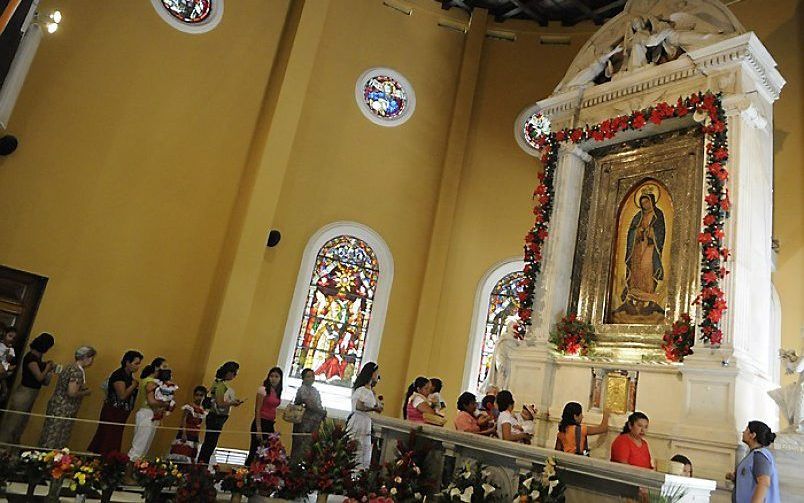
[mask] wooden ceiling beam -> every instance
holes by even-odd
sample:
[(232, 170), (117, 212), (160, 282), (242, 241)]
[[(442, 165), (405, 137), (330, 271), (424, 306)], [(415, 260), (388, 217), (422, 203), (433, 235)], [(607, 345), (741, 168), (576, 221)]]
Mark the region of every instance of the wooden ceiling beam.
[(537, 4), (537, 1), (532, 0), (526, 3), (521, 0), (511, 0), (512, 5), (513, 4), (523, 12), (536, 21), (542, 26), (547, 26), (548, 22), (548, 15), (540, 9)]
[[(592, 12), (594, 16), (598, 16), (605, 19), (607, 13), (615, 9), (622, 7), (626, 2), (626, 0), (616, 0), (613, 2), (593, 10)], [(585, 14), (577, 17), (571, 21), (571, 24), (576, 24), (576, 23), (588, 18)]]
[(600, 14), (596, 14), (590, 7), (585, 4), (583, 0), (568, 0), (569, 3), (581, 11), (585, 15), (585, 19), (592, 19), (597, 26), (603, 24), (603, 18)]

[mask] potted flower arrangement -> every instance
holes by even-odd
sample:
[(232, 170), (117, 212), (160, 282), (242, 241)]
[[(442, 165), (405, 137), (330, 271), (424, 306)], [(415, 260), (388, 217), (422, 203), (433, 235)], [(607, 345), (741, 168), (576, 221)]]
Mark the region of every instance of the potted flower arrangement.
[(15, 469), (15, 465), (14, 460), (8, 451), (0, 451), (0, 495), (5, 495), (7, 484), (9, 480), (14, 473)]
[(582, 356), (587, 356), (594, 347), (595, 341), (594, 327), (590, 323), (579, 320), (574, 313), (562, 318), (555, 326), (549, 337), (550, 342), (555, 345), (557, 351), (565, 354), (572, 355), (578, 354)]
[(58, 502), (60, 493), (65, 480), (70, 479), (72, 475), (82, 464), (81, 459), (70, 453), (69, 449), (65, 448), (63, 449), (49, 452), (45, 454), (45, 460), (49, 465), (50, 486), (47, 500)]
[(213, 502), (217, 499), (217, 491), (214, 486), (215, 482), (213, 474), (209, 472), (206, 465), (193, 465), (183, 471), (176, 494), (176, 503), (183, 503), (198, 502), (200, 503)]
[(45, 451), (24, 451), (19, 458), (19, 466), (23, 471), (27, 484), (26, 501), (32, 501), (34, 497), (34, 492), (37, 485), (44, 481), (49, 471), (50, 466), (49, 462), (45, 460)]
[(104, 455), (100, 464), (98, 471), (99, 488), (101, 492), (101, 503), (109, 503), (115, 490), (120, 486), (124, 478), (126, 469), (129, 463), (129, 457), (125, 454), (114, 451)]
[(352, 473), (356, 465), (355, 460), (356, 444), (349, 436), (344, 427), (331, 421), (324, 421), (320, 429), (312, 434), (312, 446), (306, 457), (307, 471), (311, 489), (318, 492), (318, 502), (325, 502), (329, 494), (347, 495), (352, 483)]
[(134, 461), (134, 475), (137, 482), (143, 489), (143, 497), (147, 503), (159, 503), (162, 499), (162, 492), (167, 488), (178, 485), (182, 478), (182, 475), (175, 463), (157, 458), (153, 461), (141, 460)]
[(674, 322), (669, 330), (664, 333), (662, 347), (665, 352), (667, 360), (673, 362), (683, 362), (684, 357), (693, 354), (692, 346), (694, 345), (694, 330), (690, 315), (684, 312), (678, 320)]
[(86, 496), (97, 492), (101, 489), (101, 485), (99, 477), (101, 468), (101, 461), (96, 459), (90, 462), (85, 462), (77, 463), (75, 468), (70, 475), (69, 484), (69, 489), (75, 493), (75, 499), (76, 503), (82, 503), (86, 501)]
[(234, 503), (239, 503), (244, 495), (249, 499), (257, 493), (257, 485), (251, 468), (240, 467), (225, 474), (221, 482), (221, 491), (232, 493), (231, 501)]
[(556, 464), (554, 459), (551, 457), (546, 460), (544, 468), (539, 472), (530, 472), (520, 476), (518, 488), (518, 503), (562, 503), (566, 500), (564, 493), (566, 489), (565, 485), (559, 478), (556, 471)]
[(499, 487), (490, 479), (490, 473), (475, 461), (467, 461), (460, 470), (456, 472), (452, 480), (448, 486), (439, 493), (439, 500), (444, 501), (470, 503), (475, 503), (500, 501), (502, 497), (499, 491)]
[[(395, 500), (408, 502), (413, 501), (422, 501), (424, 497), (433, 487), (433, 481), (426, 479), (420, 468), (415, 461), (417, 452), (400, 442), (397, 447), (397, 455), (395, 460), (390, 462), (386, 466), (386, 480), (383, 486), (384, 492)], [(414, 433), (410, 437), (409, 445), (414, 445)]]

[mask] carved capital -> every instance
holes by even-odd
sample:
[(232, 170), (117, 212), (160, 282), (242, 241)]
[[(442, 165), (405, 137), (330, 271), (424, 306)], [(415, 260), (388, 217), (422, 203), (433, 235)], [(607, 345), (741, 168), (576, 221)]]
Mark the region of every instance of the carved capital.
[(723, 107), (727, 117), (731, 117), (740, 116), (746, 123), (759, 130), (766, 130), (769, 122), (765, 116), (745, 93), (725, 97), (722, 101)]
[(587, 152), (577, 145), (570, 143), (562, 143), (559, 148), (559, 158), (563, 158), (567, 156), (572, 155), (577, 157), (584, 162), (589, 162), (593, 159)]

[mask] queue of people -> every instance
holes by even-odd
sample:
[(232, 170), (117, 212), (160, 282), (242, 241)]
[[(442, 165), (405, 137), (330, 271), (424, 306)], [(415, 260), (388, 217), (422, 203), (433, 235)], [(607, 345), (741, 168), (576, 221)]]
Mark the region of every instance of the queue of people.
[[(174, 394), (177, 389), (170, 366), (164, 357), (156, 357), (135, 378), (145, 357), (139, 351), (129, 350), (123, 354), (119, 367), (112, 372), (104, 384), (104, 400), (97, 429), (87, 450), (100, 454), (121, 450), (124, 429), (133, 411), (135, 420), (135, 429), (128, 455), (132, 460), (147, 456), (161, 420), (175, 408)], [(0, 430), (0, 443), (18, 444), (41, 388), (49, 385), (54, 375), (58, 376), (48, 404), (39, 442), (40, 447), (59, 449), (68, 444), (76, 415), (83, 399), (92, 393), (86, 384), (86, 369), (92, 366), (97, 353), (93, 347), (81, 346), (75, 350), (73, 362), (63, 368), (44, 358), (56, 343), (52, 334), (42, 333), (34, 339), (22, 360), (21, 382), (10, 394), (7, 409), (16, 413), (5, 414)], [(194, 388), (191, 402), (181, 407), (181, 423), (169, 454), (177, 460), (208, 464), (232, 410), (243, 404), (230, 385), (240, 371), (238, 362), (228, 361), (218, 368), (210, 389), (200, 385)], [(458, 397), (454, 425), (456, 430), (526, 444), (532, 441), (538, 410), (525, 404), (518, 413), (511, 391), (493, 389), (479, 401), (473, 393), (465, 392)], [(779, 502), (778, 478), (773, 457), (768, 448), (775, 438), (769, 427), (760, 421), (750, 421), (741, 438), (751, 451), (727, 477), (735, 483), (735, 502), (764, 501)], [(371, 465), (371, 415), (384, 412), (383, 398), (374, 391), (380, 379), (379, 365), (368, 361), (356, 376), (352, 390), (352, 411), (345, 426), (357, 445), (356, 461), (359, 469)], [(248, 465), (273, 432), (283, 390), (283, 370), (273, 366), (257, 390), (250, 430)], [(299, 460), (310, 447), (312, 433), (328, 415), (316, 388), (314, 369), (306, 368), (300, 372), (301, 382), (293, 402), (304, 409), (301, 417), (294, 422), (291, 459)], [(442, 397), (443, 382), (439, 379), (419, 376), (409, 385), (402, 406), (402, 418), (412, 422), (444, 426), (446, 404)], [(647, 469), (656, 469), (646, 437), (650, 419), (643, 412), (635, 411), (629, 415), (621, 432), (611, 444), (610, 461)], [(556, 433), (555, 450), (589, 456), (588, 437), (608, 433), (610, 414), (605, 410), (600, 424), (585, 424), (582, 405), (570, 401), (564, 407)], [(0, 392), (9, 396), (8, 377), (16, 364), (15, 354), (9, 350), (17, 336), (13, 329), (5, 329), (0, 339)], [(678, 453), (670, 460), (682, 465), (684, 476), (693, 476), (692, 461)], [(206, 431), (201, 442), (201, 426), (205, 421)]]

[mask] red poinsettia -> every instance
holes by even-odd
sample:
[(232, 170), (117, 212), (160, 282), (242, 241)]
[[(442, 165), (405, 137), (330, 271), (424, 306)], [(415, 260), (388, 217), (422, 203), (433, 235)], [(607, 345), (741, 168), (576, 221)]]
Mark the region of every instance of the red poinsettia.
[(684, 357), (693, 354), (692, 347), (694, 343), (694, 329), (689, 315), (685, 313), (681, 315), (680, 319), (673, 323), (670, 329), (666, 331), (663, 337), (663, 347), (667, 360), (674, 362), (679, 362), (683, 361)]

